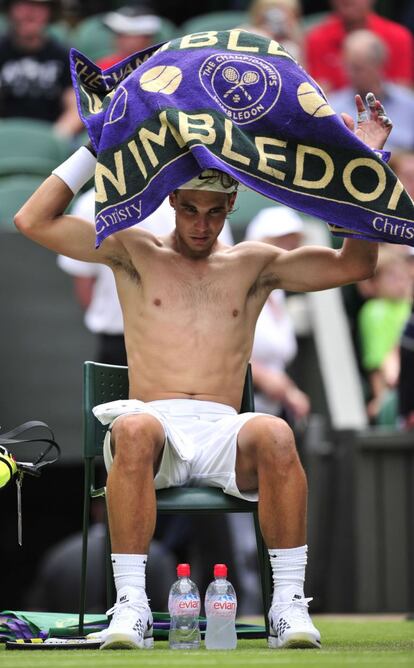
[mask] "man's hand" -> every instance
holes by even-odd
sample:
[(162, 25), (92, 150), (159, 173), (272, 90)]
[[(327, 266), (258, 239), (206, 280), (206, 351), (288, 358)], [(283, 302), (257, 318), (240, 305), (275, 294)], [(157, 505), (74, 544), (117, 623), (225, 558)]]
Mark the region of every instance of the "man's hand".
[(341, 115), (346, 126), (353, 132), (366, 144), (373, 149), (382, 149), (392, 129), (392, 121), (386, 116), (385, 111), (380, 101), (376, 99), (373, 93), (366, 94), (366, 107), (360, 95), (355, 95), (355, 100), (357, 112), (357, 125), (356, 130), (354, 121), (349, 114), (343, 113)]

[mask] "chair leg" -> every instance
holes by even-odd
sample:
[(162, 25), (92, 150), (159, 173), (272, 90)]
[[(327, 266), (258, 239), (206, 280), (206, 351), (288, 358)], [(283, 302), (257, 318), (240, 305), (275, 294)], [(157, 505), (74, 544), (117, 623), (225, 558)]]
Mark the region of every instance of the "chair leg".
[(78, 631), (81, 637), (84, 633), (84, 618), (86, 606), (86, 590), (87, 568), (88, 546), (88, 538), (90, 511), (90, 491), (92, 475), (92, 463), (88, 458), (85, 463), (84, 486), (83, 522), (82, 535), (82, 546), (81, 569), (80, 596), (79, 610)]
[(113, 605), (116, 599), (116, 592), (114, 582), (112, 565), (111, 558), (111, 546), (107, 512), (106, 514), (106, 551), (105, 560), (106, 582), (106, 591), (107, 609), (110, 609)]
[(259, 567), (261, 582), (263, 606), (264, 618), (267, 635), (269, 635), (269, 627), (268, 612), (271, 606), (272, 594), (272, 586), (273, 582), (268, 551), (263, 539), (258, 519), (258, 514), (254, 511), (254, 519)]

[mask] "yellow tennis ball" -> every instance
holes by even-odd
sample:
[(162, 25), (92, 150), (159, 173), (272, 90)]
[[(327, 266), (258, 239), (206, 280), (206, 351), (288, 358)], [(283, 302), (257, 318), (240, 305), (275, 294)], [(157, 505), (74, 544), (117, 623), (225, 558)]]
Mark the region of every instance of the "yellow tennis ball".
[(310, 115), (317, 117), (327, 117), (335, 114), (334, 110), (329, 105), (323, 97), (319, 93), (316, 88), (307, 82), (303, 82), (298, 88), (297, 92), (298, 100), (303, 110)]
[(178, 67), (172, 66), (156, 66), (144, 72), (140, 79), (140, 85), (142, 89), (148, 92), (160, 92), (167, 95), (173, 94), (179, 86), (182, 80), (182, 72)]
[(4, 487), (11, 479), (14, 474), (16, 473), (17, 469), (16, 463), (14, 459), (10, 456), (1, 454), (0, 457), (0, 488)]

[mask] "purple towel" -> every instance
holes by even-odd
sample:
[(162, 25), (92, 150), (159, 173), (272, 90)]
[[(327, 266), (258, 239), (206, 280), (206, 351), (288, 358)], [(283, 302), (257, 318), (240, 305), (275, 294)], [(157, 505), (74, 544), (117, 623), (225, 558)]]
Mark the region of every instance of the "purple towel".
[(349, 131), (327, 102), (323, 92), (313, 80), (277, 42), (240, 30), (189, 35), (133, 55), (104, 72), (76, 50), (71, 50), (71, 68), (80, 113), (99, 158), (95, 177), (97, 246), (110, 234), (140, 222), (153, 212), (170, 192), (206, 168), (217, 168), (227, 172), (246, 186), (276, 201), (325, 220), (334, 233), (367, 239), (414, 245), (414, 204), (390, 168), (381, 160), (381, 152), (374, 152)]

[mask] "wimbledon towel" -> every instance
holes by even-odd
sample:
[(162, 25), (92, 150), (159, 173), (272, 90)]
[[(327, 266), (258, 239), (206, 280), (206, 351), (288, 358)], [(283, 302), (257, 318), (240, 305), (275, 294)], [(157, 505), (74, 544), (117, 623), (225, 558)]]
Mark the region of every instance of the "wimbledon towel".
[(71, 68), (80, 113), (98, 157), (95, 179), (97, 246), (110, 234), (140, 222), (155, 210), (170, 192), (206, 168), (217, 168), (227, 172), (246, 186), (274, 200), (325, 220), (335, 234), (414, 245), (414, 209), (412, 201), (394, 174), (381, 158), (381, 152), (374, 152), (349, 131), (327, 102), (323, 92), (313, 80), (277, 42), (240, 30), (190, 34), (134, 55), (103, 72), (78, 51), (71, 50)]

